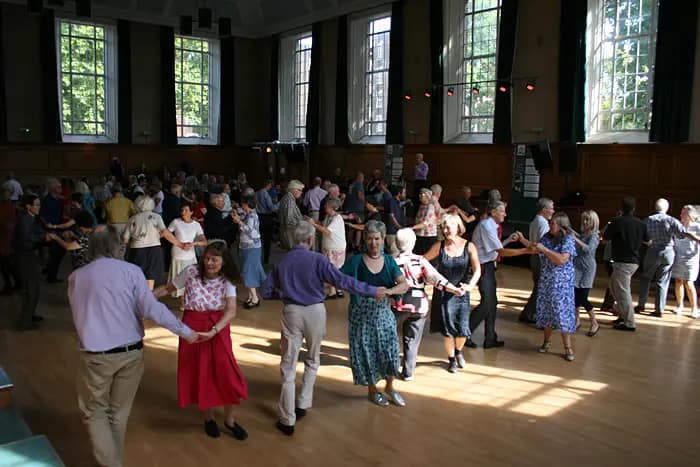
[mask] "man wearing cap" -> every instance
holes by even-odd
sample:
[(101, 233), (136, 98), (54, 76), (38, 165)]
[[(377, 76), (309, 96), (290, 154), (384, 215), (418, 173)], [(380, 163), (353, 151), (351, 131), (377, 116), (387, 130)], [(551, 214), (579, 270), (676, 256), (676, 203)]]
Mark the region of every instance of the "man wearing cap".
[(280, 228), (280, 247), (285, 250), (290, 250), (295, 243), (293, 239), (294, 228), (303, 220), (303, 216), (296, 202), (301, 196), (305, 185), (298, 180), (294, 179), (289, 182), (287, 186), (287, 191), (280, 201), (278, 213)]

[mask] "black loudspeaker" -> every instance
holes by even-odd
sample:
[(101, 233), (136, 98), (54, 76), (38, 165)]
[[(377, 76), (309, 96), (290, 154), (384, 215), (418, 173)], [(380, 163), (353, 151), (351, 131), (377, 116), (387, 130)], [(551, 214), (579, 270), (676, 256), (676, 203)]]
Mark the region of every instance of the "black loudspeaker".
[(63, 1), (65, 0), (47, 0), (47, 3), (50, 5), (63, 7), (65, 2)]
[(192, 20), (193, 20), (192, 16), (191, 16), (184, 15), (180, 16), (180, 34), (183, 35), (192, 35)]
[(553, 169), (553, 165), (549, 143), (545, 140), (540, 142), (528, 145), (528, 147), (532, 156), (535, 167), (539, 172), (550, 171)]
[(76, 8), (76, 15), (79, 17), (91, 17), (91, 0), (76, 0), (75, 4)]
[(28, 0), (28, 4), (27, 5), (29, 14), (30, 13), (41, 13), (43, 9), (43, 0)]
[(285, 153), (288, 163), (306, 163), (306, 144), (292, 144), (289, 148), (285, 148)]
[(559, 173), (575, 173), (577, 170), (577, 157), (578, 149), (576, 143), (566, 142), (561, 142), (559, 145)]
[(226, 17), (220, 17), (218, 21), (219, 36), (223, 37), (227, 37), (231, 35), (231, 19)]
[(198, 13), (198, 27), (201, 28), (210, 29), (212, 26), (212, 10), (208, 8), (199, 8)]

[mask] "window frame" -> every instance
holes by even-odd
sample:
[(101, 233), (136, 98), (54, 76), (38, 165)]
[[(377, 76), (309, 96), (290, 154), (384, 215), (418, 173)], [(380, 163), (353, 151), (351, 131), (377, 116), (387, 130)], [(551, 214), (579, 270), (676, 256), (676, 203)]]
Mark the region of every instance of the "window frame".
[[(389, 68), (380, 70), (368, 71), (369, 57), (369, 44), (371, 35), (382, 34), (389, 34), (389, 56), (384, 58), (390, 66), (391, 61), (390, 50), (390, 43), (391, 25), (388, 31), (372, 34), (368, 31), (372, 22), (393, 16), (390, 9), (380, 8), (351, 17), (348, 32), (349, 36), (348, 67), (348, 103), (349, 121), (348, 134), (350, 142), (356, 144), (386, 144), (386, 129), (388, 110), (388, 80)], [(375, 120), (369, 121), (369, 108), (371, 104), (368, 91), (368, 76), (380, 73), (386, 73), (385, 86), (387, 90), (384, 97), (385, 105), (385, 113), (384, 120)], [(369, 134), (366, 130), (367, 125), (373, 125), (384, 123), (384, 134)]]
[[(71, 143), (86, 143), (113, 144), (118, 142), (118, 48), (116, 24), (105, 21), (85, 21), (68, 17), (56, 17), (54, 21), (56, 44), (56, 54), (59, 119), (62, 138), (62, 142)], [(64, 117), (62, 79), (64, 73), (62, 67), (61, 43), (63, 36), (61, 30), (62, 23), (85, 25), (96, 27), (102, 27), (104, 31), (104, 81), (105, 117), (104, 121), (105, 135), (66, 134), (64, 130)], [(78, 73), (87, 76), (99, 77), (99, 74)], [(77, 74), (70, 71), (69, 75)]]
[[(654, 0), (654, 4), (650, 18), (650, 32), (619, 36), (615, 35), (613, 39), (603, 38), (603, 24), (605, 20), (604, 7), (604, 0), (588, 0), (588, 20), (586, 35), (586, 43), (587, 47), (585, 125), (587, 143), (649, 143), (649, 137), (651, 126), (651, 115), (653, 104), (653, 89), (656, 53), (656, 45), (658, 34), (658, 0)], [(614, 66), (615, 58), (615, 52), (619, 43), (632, 39), (641, 44), (645, 37), (649, 42), (649, 67), (647, 85), (648, 107), (627, 109), (623, 108), (615, 110), (611, 107), (616, 95), (614, 83), (616, 73), (613, 65), (612, 81), (610, 85), (610, 92), (611, 106), (610, 110), (601, 110), (600, 106), (602, 82), (602, 66), (605, 44), (611, 44), (613, 52), (612, 58)], [(606, 113), (612, 116), (616, 114), (624, 115), (628, 114), (637, 115), (648, 112), (649, 118), (647, 122), (648, 128), (644, 130), (634, 129), (627, 130), (623, 129), (597, 130), (597, 121)], [(619, 22), (619, 0), (616, 0), (617, 10), (615, 26), (617, 32)], [(634, 90), (636, 95), (638, 88), (637, 83)], [(640, 76), (636, 73), (629, 76)]]
[[(208, 85), (209, 107), (208, 111), (209, 117), (209, 137), (205, 138), (197, 137), (191, 137), (177, 136), (178, 145), (217, 145), (220, 137), (220, 130), (219, 126), (220, 114), (220, 64), (221, 58), (220, 45), (220, 41), (215, 38), (203, 36), (187, 36), (175, 34), (173, 38), (175, 51), (176, 51), (174, 60), (176, 60), (178, 48), (174, 42), (178, 38), (192, 40), (208, 41), (209, 53), (209, 81)], [(177, 90), (176, 93), (176, 132), (182, 125), (177, 123)], [(177, 89), (177, 84), (188, 84), (184, 81), (174, 80), (175, 89)], [(190, 84), (203, 85), (203, 83), (188, 83)], [(181, 46), (179, 49), (183, 50)]]
[[(470, 83), (444, 87), (439, 90), (443, 96), (443, 117), (444, 121), (443, 142), (447, 144), (489, 144), (493, 142), (493, 132), (463, 132), (464, 121), (476, 118), (490, 118), (495, 120), (495, 108), (498, 59), (498, 48), (500, 37), (500, 27), (502, 0), (498, 0), (498, 6), (489, 8), (480, 12), (497, 10), (496, 41), (495, 50), (493, 54), (473, 56), (465, 58), (466, 39), (465, 22), (467, 16), (476, 14), (466, 12), (467, 2), (474, 0), (443, 0), (443, 22), (444, 26), (443, 39), (443, 77), (444, 83), (466, 83), (465, 70), (467, 62), (485, 58), (494, 57), (496, 65), (491, 82), (486, 83), (482, 82), (477, 84), (482, 89), (488, 88), (492, 90), (494, 98), (494, 115), (466, 116), (464, 111), (467, 97), (472, 98)], [(451, 86), (454, 90), (453, 96), (447, 96), (447, 90)], [(472, 34), (472, 48), (474, 43)]]
[[(297, 85), (303, 85), (307, 86), (304, 116), (308, 110), (308, 91), (309, 81), (297, 82), (297, 53), (302, 52), (309, 54), (307, 77), (310, 81), (311, 47), (297, 52), (297, 44), (307, 38), (312, 38), (312, 29), (305, 29), (292, 32), (281, 37), (279, 47), (278, 96), (278, 117), (279, 139), (285, 141), (303, 142), (307, 141), (306, 128), (306, 118), (303, 119), (303, 125), (297, 125), (301, 103), (297, 94)], [(304, 138), (297, 137), (297, 130), (304, 128)]]

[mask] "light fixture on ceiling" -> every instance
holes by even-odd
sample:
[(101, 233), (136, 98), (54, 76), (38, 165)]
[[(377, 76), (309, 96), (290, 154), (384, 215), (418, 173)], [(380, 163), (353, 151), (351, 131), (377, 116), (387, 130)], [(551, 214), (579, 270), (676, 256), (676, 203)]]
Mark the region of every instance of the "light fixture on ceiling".
[(449, 87), (447, 90), (447, 96), (452, 97), (454, 94), (454, 89), (453, 87)]
[(427, 98), (431, 98), (432, 96), (432, 88), (426, 88), (424, 92), (424, 96)]
[(471, 89), (471, 93), (474, 95), (478, 95), (480, 91), (478, 86), (476, 85), (474, 85)]
[(530, 91), (534, 91), (536, 86), (535, 85), (535, 80), (533, 79), (528, 79), (525, 86), (526, 90), (532, 92)]
[(404, 95), (404, 99), (407, 100), (407, 101), (412, 99), (412, 93), (410, 89), (406, 91)]

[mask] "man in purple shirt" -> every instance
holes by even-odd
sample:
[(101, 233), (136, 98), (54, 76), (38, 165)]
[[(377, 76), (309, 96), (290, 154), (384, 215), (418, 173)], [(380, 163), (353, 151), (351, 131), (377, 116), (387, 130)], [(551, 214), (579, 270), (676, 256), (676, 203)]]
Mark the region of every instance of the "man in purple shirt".
[(428, 182), (429, 168), (428, 164), (423, 161), (424, 157), (422, 153), (416, 153), (416, 163), (414, 173), (414, 201), (416, 207), (420, 205), (419, 199), (420, 189), (428, 187)]
[(127, 422), (144, 367), (143, 347), (144, 319), (150, 319), (191, 343), (197, 342), (199, 335), (176, 318), (165, 305), (158, 302), (149, 288), (142, 272), (138, 267), (118, 259), (121, 245), (115, 227), (99, 227), (91, 236), (88, 247), (90, 257), (95, 258), (92, 262), (74, 271), (68, 278), (68, 296), (81, 348), (78, 382), (78, 403), (92, 443), (94, 455), (100, 466), (122, 466), (123, 448)]
[[(266, 299), (279, 298), (284, 304), (281, 322), (281, 363), (282, 387), (278, 409), (280, 418), (276, 425), (281, 432), (288, 436), (293, 434), (296, 420), (304, 417), (308, 408), (312, 407), (313, 388), (320, 361), (320, 353), (321, 343), (326, 331), (326, 316), (324, 283), (328, 283), (340, 289), (349, 291), (354, 294), (382, 299), (386, 293), (386, 288), (370, 286), (342, 273), (322, 254), (311, 251), (315, 236), (315, 229), (309, 222), (301, 221), (294, 231), (295, 246), (280, 259), (268, 276), (262, 288), (262, 296)], [(306, 340), (307, 354), (301, 390), (295, 406), (295, 382), (297, 361), (302, 343), (302, 338)]]

